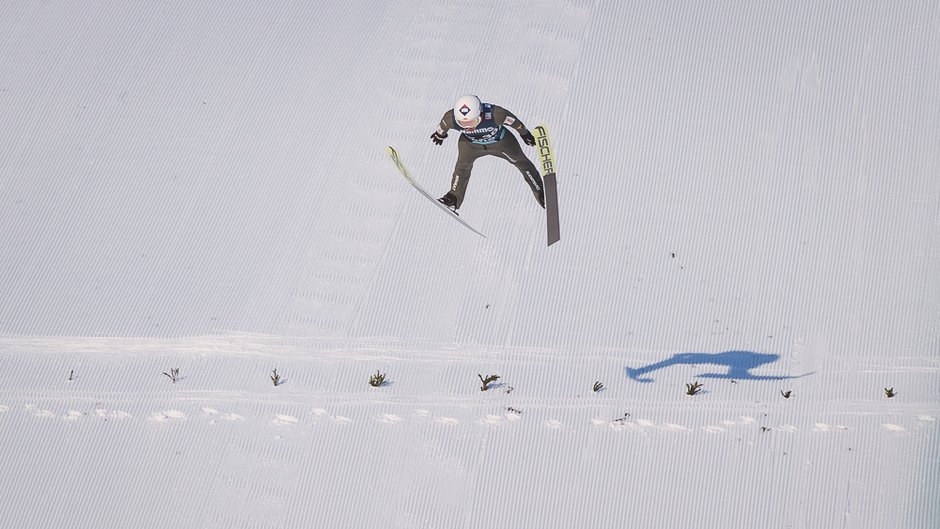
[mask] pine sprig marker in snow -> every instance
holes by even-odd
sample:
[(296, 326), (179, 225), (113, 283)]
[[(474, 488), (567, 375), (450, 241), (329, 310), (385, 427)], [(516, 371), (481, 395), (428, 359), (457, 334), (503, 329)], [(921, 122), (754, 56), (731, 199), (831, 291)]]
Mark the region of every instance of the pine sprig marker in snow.
[(496, 381), (502, 377), (495, 375), (488, 375), (485, 379), (482, 375), (478, 374), (478, 378), (479, 377), (482, 383), (481, 391), (486, 391), (491, 388), (490, 384)]
[(162, 373), (166, 376), (171, 379), (171, 382), (175, 384), (179, 379), (179, 373), (180, 369), (178, 368), (171, 368), (170, 373), (164, 372)]
[(369, 382), (370, 386), (375, 387), (380, 387), (384, 385), (386, 380), (386, 374), (382, 373), (377, 370), (375, 374), (371, 376)]

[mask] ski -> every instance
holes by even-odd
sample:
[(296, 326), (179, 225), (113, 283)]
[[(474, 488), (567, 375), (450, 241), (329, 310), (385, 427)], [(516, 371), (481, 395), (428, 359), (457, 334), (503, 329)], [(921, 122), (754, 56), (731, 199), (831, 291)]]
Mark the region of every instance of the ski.
[(547, 221), (547, 245), (550, 246), (560, 240), (560, 231), (558, 205), (556, 170), (546, 125), (540, 125), (535, 128), (536, 145), (539, 151), (539, 156), (544, 184), (546, 217)]
[(444, 211), (452, 218), (473, 232), (485, 238), (485, 235), (468, 224), (454, 212), (440, 202), (420, 186), (403, 163), (398, 152), (392, 146), (387, 146), (386, 151), (407, 181), (425, 197)]

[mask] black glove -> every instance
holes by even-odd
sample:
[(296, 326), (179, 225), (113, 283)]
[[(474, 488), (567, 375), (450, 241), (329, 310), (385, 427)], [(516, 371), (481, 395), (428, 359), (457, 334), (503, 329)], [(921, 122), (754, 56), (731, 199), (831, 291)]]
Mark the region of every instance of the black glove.
[(447, 138), (447, 134), (446, 132), (443, 134), (439, 134), (436, 130), (430, 137), (435, 144), (438, 145), (442, 145), (445, 138)]
[(536, 146), (536, 141), (531, 132), (526, 131), (520, 135), (526, 145), (531, 146)]

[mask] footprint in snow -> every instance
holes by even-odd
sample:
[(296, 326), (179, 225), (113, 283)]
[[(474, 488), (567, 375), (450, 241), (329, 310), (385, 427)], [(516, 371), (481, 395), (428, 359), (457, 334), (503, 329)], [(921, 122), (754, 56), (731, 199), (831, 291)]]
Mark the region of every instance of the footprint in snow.
[(835, 426), (824, 423), (815, 423), (813, 431), (818, 432), (843, 431), (848, 430), (848, 427), (843, 425), (835, 425)]
[(485, 417), (479, 420), (480, 424), (491, 426), (498, 426), (501, 424), (503, 419), (502, 416), (496, 415), (486, 415)]
[(76, 421), (82, 418), (83, 414), (81, 411), (73, 410), (69, 410), (63, 419), (67, 421)]
[[(203, 407), (202, 410), (204, 416), (211, 417), (217, 416), (219, 412), (217, 409), (209, 407)], [(217, 420), (213, 418), (209, 422), (209, 424), (217, 424)]]
[(377, 420), (389, 424), (393, 424), (398, 423), (402, 421), (402, 417), (392, 414), (382, 414), (377, 417)]
[(217, 409), (209, 407), (203, 407), (202, 410), (203, 414), (208, 417), (212, 417), (209, 424), (217, 424), (216, 416), (220, 417), (225, 420), (230, 421), (242, 421), (245, 419), (242, 416), (234, 413), (222, 413)]
[(628, 424), (624, 422), (610, 421), (605, 424), (609, 424), (610, 429), (617, 432), (621, 432), (631, 428), (635, 428), (635, 426), (631, 424)]
[(26, 405), (25, 408), (31, 412), (34, 416), (44, 418), (55, 417), (55, 414), (49, 410), (43, 409), (37, 406), (33, 405)]
[(886, 423), (881, 425), (883, 429), (893, 432), (905, 432), (908, 430), (902, 426), (890, 423)]
[(131, 415), (128, 413), (123, 411), (117, 410), (110, 411), (106, 409), (102, 408), (95, 408), (95, 415), (98, 417), (103, 418), (107, 421), (109, 418), (122, 419), (129, 418)]
[(5, 405), (0, 405), (0, 413), (5, 413), (9, 411), (9, 406)]
[[(310, 412), (314, 417), (316, 419), (327, 417), (333, 422), (337, 424), (349, 424), (355, 421), (350, 418), (345, 416), (332, 414), (329, 410), (322, 408), (313, 408)], [(380, 421), (382, 416), (376, 417)]]
[(459, 419), (452, 417), (439, 417), (435, 419), (438, 423), (446, 425), (455, 425), (460, 424)]
[(149, 419), (158, 422), (164, 422), (172, 420), (178, 420), (180, 421), (188, 419), (184, 412), (177, 410), (166, 410), (152, 413)]
[(662, 428), (668, 431), (679, 432), (688, 432), (692, 430), (682, 425), (671, 423), (663, 423)]
[(544, 421), (544, 426), (550, 429), (560, 429), (563, 425), (560, 420), (554, 419), (549, 419)]
[(278, 414), (272, 421), (272, 423), (280, 425), (288, 425), (295, 424), (299, 423), (299, 419), (293, 416), (284, 414)]

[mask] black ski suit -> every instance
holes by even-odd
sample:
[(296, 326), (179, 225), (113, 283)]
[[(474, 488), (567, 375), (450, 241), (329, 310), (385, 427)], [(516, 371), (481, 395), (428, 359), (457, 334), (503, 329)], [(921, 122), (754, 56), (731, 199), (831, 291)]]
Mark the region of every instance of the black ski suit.
[(536, 167), (523, 152), (518, 141), (513, 134), (508, 132), (507, 127), (513, 128), (521, 135), (528, 133), (524, 124), (509, 111), (496, 105), (484, 103), (481, 106), (481, 121), (474, 129), (465, 129), (456, 122), (452, 109), (445, 112), (438, 126), (437, 134), (442, 137), (446, 137), (448, 131), (454, 129), (462, 133), (458, 143), (458, 157), (452, 178), (449, 194), (454, 195), (458, 209), (463, 201), (474, 161), (482, 156), (496, 156), (506, 159), (520, 171), (539, 204), (544, 208), (544, 191), (542, 179)]

